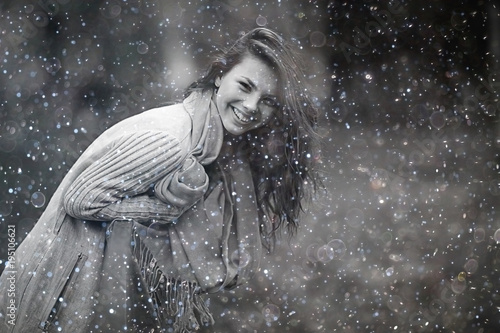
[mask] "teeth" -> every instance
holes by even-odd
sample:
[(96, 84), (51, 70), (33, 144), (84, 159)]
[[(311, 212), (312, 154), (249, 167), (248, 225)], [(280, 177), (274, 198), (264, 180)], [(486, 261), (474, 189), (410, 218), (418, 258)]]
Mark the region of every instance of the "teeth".
[(237, 118), (241, 121), (245, 123), (248, 123), (253, 120), (253, 117), (249, 117), (247, 116), (239, 110), (238, 109), (233, 107), (233, 109), (232, 107), (233, 112)]

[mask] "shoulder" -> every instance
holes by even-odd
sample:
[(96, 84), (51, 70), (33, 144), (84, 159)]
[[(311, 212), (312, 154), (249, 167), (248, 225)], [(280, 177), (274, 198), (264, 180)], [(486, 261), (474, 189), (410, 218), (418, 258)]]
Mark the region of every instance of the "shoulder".
[(183, 128), (185, 133), (186, 128), (191, 126), (191, 118), (189, 114), (182, 103), (175, 104), (152, 109), (145, 111), (137, 115), (124, 120), (122, 125), (124, 126), (136, 128), (144, 130), (173, 131), (176, 132), (181, 127)]
[(153, 131), (165, 131), (180, 139), (186, 136), (194, 127), (198, 126), (201, 121), (203, 127), (209, 112), (209, 108), (211, 97), (210, 91), (205, 93), (196, 91), (189, 95), (185, 100), (180, 103), (154, 108), (123, 120), (112, 127), (110, 130), (121, 132), (150, 130)]
[(190, 132), (192, 128), (192, 121), (190, 116), (186, 111), (182, 103), (151, 109), (123, 120), (119, 122), (103, 133), (103, 137), (110, 139), (115, 138), (132, 135), (143, 132), (162, 132), (179, 140), (183, 141)]

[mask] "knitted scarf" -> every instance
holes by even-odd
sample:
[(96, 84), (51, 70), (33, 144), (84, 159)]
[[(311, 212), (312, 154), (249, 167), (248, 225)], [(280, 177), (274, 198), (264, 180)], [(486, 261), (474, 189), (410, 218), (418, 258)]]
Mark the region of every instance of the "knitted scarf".
[[(103, 313), (96, 321), (101, 330), (106, 327), (117, 332), (123, 327), (113, 327), (112, 318), (122, 317), (121, 322), (127, 322), (127, 329), (133, 328), (140, 332), (149, 332), (153, 329), (162, 331), (173, 328), (175, 332), (191, 332), (203, 325), (213, 324), (213, 318), (201, 295), (235, 287), (248, 279), (258, 269), (261, 251), (258, 210), (255, 200), (255, 191), (248, 163), (240, 159), (229, 165), (221, 166), (219, 162), (214, 163), (210, 178), (210, 187), (204, 198), (171, 224), (156, 224), (147, 226), (130, 221), (115, 221), (109, 225), (103, 268), (104, 277), (101, 284), (101, 296), (111, 290), (116, 292), (104, 298), (111, 300), (117, 297), (119, 304), (110, 304), (109, 300), (96, 312)], [(114, 309), (110, 317), (108, 307)]]

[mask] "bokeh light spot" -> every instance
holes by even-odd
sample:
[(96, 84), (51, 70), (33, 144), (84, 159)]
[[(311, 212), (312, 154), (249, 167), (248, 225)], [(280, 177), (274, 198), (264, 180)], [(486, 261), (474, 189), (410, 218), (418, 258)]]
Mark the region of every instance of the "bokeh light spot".
[(333, 250), (334, 258), (338, 260), (339, 259), (343, 258), (347, 250), (347, 248), (344, 242), (340, 239), (334, 239), (330, 241), (329, 241), (327, 245)]
[(273, 322), (278, 320), (280, 315), (280, 311), (279, 307), (273, 304), (269, 304), (265, 306), (264, 306), (262, 310), (262, 313), (266, 322)]
[(34, 192), (31, 197), (31, 202), (34, 207), (39, 208), (43, 207), (45, 205), (46, 199), (45, 195), (41, 192), (37, 191), (38, 192)]
[(247, 266), (250, 262), (251, 261), (251, 257), (249, 253), (244, 249), (240, 249), (232, 252), (231, 257), (231, 262), (237, 266), (238, 268), (242, 268)]
[(148, 53), (149, 49), (149, 47), (147, 43), (142, 42), (138, 44), (137, 48), (137, 52), (140, 54), (144, 54)]
[(267, 18), (263, 16), (259, 15), (256, 19), (256, 24), (259, 26), (265, 26), (267, 23)]
[(59, 71), (61, 67), (61, 63), (59, 59), (55, 57), (54, 57), (50, 59), (45, 63), (45, 68), (48, 73), (53, 74), (54, 74)]

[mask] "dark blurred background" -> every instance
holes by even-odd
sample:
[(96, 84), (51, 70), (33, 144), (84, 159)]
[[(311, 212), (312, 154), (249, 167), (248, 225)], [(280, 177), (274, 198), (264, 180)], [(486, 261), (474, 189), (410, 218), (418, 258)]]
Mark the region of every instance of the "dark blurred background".
[(0, 2), (0, 256), (3, 269), (8, 245), (7, 225), (15, 225), (18, 243), (25, 237), (46, 206), (61, 179), (88, 144), (109, 126), (124, 118), (160, 104), (180, 99), (184, 88), (204, 71), (212, 53), (237, 37), (238, 33), (262, 25), (279, 31), (299, 48), (306, 64), (307, 80), (321, 114), (319, 131), (324, 141), (320, 167), (325, 187), (316, 196), (302, 220), (298, 235), (291, 240), (284, 234), (275, 254), (264, 256), (261, 270), (251, 283), (233, 291), (208, 297), (217, 323), (206, 332), (463, 332), (490, 333), (500, 331), (500, 145), (499, 104), (500, 8), (496, 1), (264, 1), (226, 0), (204, 1), (118, 0), (19, 0)]

